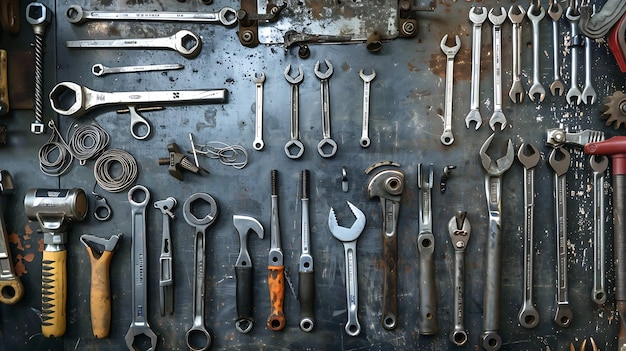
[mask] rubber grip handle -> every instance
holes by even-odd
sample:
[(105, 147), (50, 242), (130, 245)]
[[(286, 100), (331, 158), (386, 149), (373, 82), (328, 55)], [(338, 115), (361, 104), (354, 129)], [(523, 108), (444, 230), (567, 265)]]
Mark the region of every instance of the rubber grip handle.
[(283, 308), (285, 286), (284, 273), (284, 266), (268, 266), (268, 283), (270, 295), (271, 312), (267, 322), (267, 326), (270, 330), (277, 331), (282, 330), (285, 326), (285, 318)]
[(246, 321), (250, 323), (254, 322), (252, 315), (253, 303), (252, 305), (253, 289), (253, 267), (235, 267), (236, 279), (236, 293), (237, 321)]
[(397, 235), (395, 233), (392, 237), (388, 237), (385, 233), (383, 241), (384, 269), (383, 302), (383, 307), (382, 324), (385, 329), (390, 330), (394, 329), (397, 325), (397, 254), (398, 250)]
[(300, 305), (300, 325), (301, 329), (308, 332), (313, 328), (315, 318), (314, 317), (315, 284), (315, 279), (314, 271), (307, 272), (299, 272), (299, 278), (298, 293)]
[(66, 294), (67, 290), (66, 271), (66, 262), (67, 250), (60, 251), (43, 251), (42, 270), (42, 309), (41, 313), (42, 325), (42, 334), (46, 337), (59, 337), (64, 335), (66, 330)]
[(9, 100), (8, 87), (8, 58), (6, 50), (2, 49), (0, 52), (0, 115), (4, 115), (8, 113), (10, 108)]
[(111, 251), (104, 251), (99, 259), (94, 258), (92, 251), (88, 248), (88, 252), (91, 264), (90, 308), (92, 328), (92, 331), (95, 338), (105, 338), (109, 336), (111, 317), (111, 299), (110, 288), (109, 267), (113, 254)]

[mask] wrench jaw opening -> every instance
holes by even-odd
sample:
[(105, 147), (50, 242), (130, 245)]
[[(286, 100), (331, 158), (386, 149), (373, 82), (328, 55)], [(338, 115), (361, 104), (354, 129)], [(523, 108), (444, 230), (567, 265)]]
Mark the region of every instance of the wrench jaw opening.
[(497, 331), (484, 331), (481, 335), (479, 340), (480, 342), (480, 346), (484, 349), (488, 351), (495, 351), (499, 350), (502, 345), (502, 341)]

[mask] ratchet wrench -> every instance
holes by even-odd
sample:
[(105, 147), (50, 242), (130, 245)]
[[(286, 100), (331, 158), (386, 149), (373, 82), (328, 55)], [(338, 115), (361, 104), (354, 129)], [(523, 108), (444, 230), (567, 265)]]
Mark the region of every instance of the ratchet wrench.
[(253, 78), (255, 85), (256, 96), (255, 113), (256, 120), (255, 123), (255, 137), (253, 143), (253, 148), (258, 151), (262, 150), (264, 146), (263, 135), (263, 85), (266, 77), (263, 71), (259, 74), (255, 74)]
[(594, 195), (594, 280), (592, 294), (592, 299), (596, 304), (601, 305), (605, 303), (607, 297), (605, 285), (605, 241), (604, 224), (605, 218), (604, 179), (604, 175), (608, 165), (608, 157), (605, 155), (590, 155), (590, 165), (593, 171)]
[(172, 255), (172, 244), (170, 230), (170, 218), (174, 220), (175, 216), (172, 211), (177, 204), (177, 200), (171, 196), (166, 199), (154, 202), (153, 207), (161, 211), (162, 215), (162, 227), (161, 250), (159, 261), (160, 263), (160, 278), (159, 282), (160, 292), (160, 312), (161, 316), (173, 313), (174, 301), (174, 287), (173, 278)]
[(298, 66), (298, 75), (295, 77), (290, 76), (289, 73), (291, 69), (291, 63), (286, 68), (284, 74), (285, 78), (289, 83), (291, 87), (290, 98), (291, 109), (290, 112), (290, 140), (285, 145), (284, 149), (288, 158), (297, 159), (303, 155), (304, 149), (304, 145), (299, 139), (299, 86), (302, 82), (304, 78), (304, 75), (301, 68)]
[[(206, 193), (194, 193), (185, 202), (183, 206), (183, 217), (188, 224), (195, 228), (194, 237), (194, 271), (192, 308), (193, 312), (193, 325), (185, 334), (187, 346), (194, 351), (203, 351), (208, 349), (211, 344), (211, 336), (204, 325), (205, 271), (205, 267), (206, 229), (214, 223), (217, 218), (219, 208), (214, 198), (210, 195)], [(202, 218), (197, 218), (193, 211), (193, 207), (196, 201), (202, 201), (206, 203), (210, 206), (209, 212)]]
[(434, 168), (433, 164), (429, 164), (427, 176), (424, 175), (421, 162), (417, 165), (418, 187), (420, 190), (419, 225), (419, 233), (417, 238), (418, 244), (420, 275), (420, 282), (419, 287), (420, 295), (419, 318), (419, 334), (424, 335), (432, 335), (436, 334), (438, 330), (437, 315), (437, 304), (434, 255), (435, 238), (433, 234), (432, 215), (432, 202), (431, 191), (433, 184), (433, 173)]
[(309, 202), (309, 170), (303, 170), (301, 175), (302, 185), (302, 190), (301, 203), (302, 207), (301, 222), (301, 253), (299, 261), (299, 279), (298, 292), (300, 304), (300, 327), (303, 332), (311, 332), (315, 324), (314, 313), (315, 281), (313, 259), (310, 248)]
[(363, 100), (363, 109), (362, 134), (360, 140), (360, 146), (364, 148), (369, 147), (370, 143), (369, 132), (369, 126), (370, 92), (370, 83), (376, 76), (376, 71), (372, 68), (372, 73), (366, 76), (362, 68), (359, 73), (360, 77), (364, 81)]
[(446, 73), (445, 98), (444, 115), (444, 129), (440, 138), (442, 144), (449, 146), (454, 142), (454, 137), (452, 131), (452, 113), (453, 91), (453, 85), (454, 81), (453, 77), (454, 65), (454, 59), (461, 46), (460, 38), (457, 34), (455, 37), (455, 46), (451, 47), (446, 45), (448, 35), (446, 34), (442, 39), (440, 45), (441, 50), (447, 56)]
[(468, 337), (464, 324), (464, 292), (465, 250), (470, 239), (471, 227), (470, 223), (466, 216), (466, 212), (459, 211), (448, 221), (448, 228), (451, 242), (455, 252), (455, 265), (454, 288), (454, 328), (450, 335), (450, 339), (456, 346), (462, 346), (466, 344)]

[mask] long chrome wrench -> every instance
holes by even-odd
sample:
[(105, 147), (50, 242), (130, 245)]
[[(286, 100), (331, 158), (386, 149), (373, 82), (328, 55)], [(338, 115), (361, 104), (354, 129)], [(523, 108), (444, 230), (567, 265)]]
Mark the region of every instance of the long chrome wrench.
[(454, 141), (454, 137), (452, 131), (452, 116), (453, 94), (453, 89), (454, 77), (453, 73), (454, 69), (454, 59), (460, 48), (461, 42), (458, 35), (455, 36), (455, 46), (451, 47), (446, 45), (448, 35), (446, 34), (442, 39), (440, 45), (441, 50), (447, 56), (446, 73), (445, 98), (444, 115), (444, 128), (440, 139), (443, 145), (451, 145)]
[[(511, 6), (508, 12), (508, 16), (512, 24), (512, 46), (513, 50), (512, 69), (513, 80), (511, 88), (509, 92), (509, 96), (513, 103), (522, 103), (526, 92), (521, 81), (521, 55), (522, 33), (522, 23), (525, 17), (526, 12), (520, 4), (516, 6)], [(516, 8), (519, 13), (514, 13)]]
[(480, 79), (481, 53), (481, 45), (482, 25), (487, 18), (487, 12), (486, 7), (472, 7), (469, 12), (469, 20), (473, 23), (472, 56), (471, 96), (470, 106), (470, 110), (465, 119), (466, 126), (469, 130), (471, 122), (475, 122), (475, 130), (478, 130), (482, 124), (482, 118), (479, 111)]
[(253, 79), (255, 84), (256, 97), (255, 114), (255, 137), (253, 143), (253, 148), (258, 151), (262, 150), (264, 146), (263, 135), (263, 85), (266, 77), (263, 71), (259, 74), (255, 74)]
[(299, 274), (298, 293), (300, 305), (300, 329), (305, 332), (312, 332), (315, 323), (314, 312), (315, 282), (314, 269), (314, 262), (311, 254), (310, 247), (309, 204), (309, 170), (303, 170), (301, 174), (302, 187), (301, 206), (302, 204), (301, 225), (301, 252), (299, 260)]
[(319, 60), (315, 65), (314, 70), (315, 74), (320, 81), (321, 103), (322, 111), (322, 131), (323, 137), (318, 144), (318, 152), (322, 157), (326, 158), (334, 156), (337, 150), (337, 145), (331, 136), (331, 126), (330, 103), (329, 81), (334, 71), (330, 61), (324, 60), (327, 67), (327, 71), (323, 73), (319, 70), (320, 66)]
[(493, 40), (493, 59), (494, 105), (494, 110), (489, 122), (491, 129), (495, 131), (496, 123), (501, 125), (500, 129), (503, 130), (507, 127), (507, 121), (502, 109), (502, 30), (501, 26), (507, 18), (507, 14), (505, 8), (501, 6), (500, 11), (501, 15), (494, 15), (494, 7), (488, 12), (488, 17), (493, 26), (492, 30)]
[(608, 157), (605, 155), (592, 155), (590, 158), (590, 165), (593, 171), (594, 221), (594, 279), (592, 293), (592, 299), (596, 304), (601, 305), (605, 303), (607, 298), (605, 283), (605, 236), (604, 229), (605, 213), (604, 184), (604, 178), (605, 172), (608, 166)]
[(131, 20), (150, 21), (169, 21), (184, 22), (207, 23), (218, 23), (227, 26), (234, 25), (237, 21), (237, 11), (230, 7), (223, 7), (220, 11), (212, 13), (210, 12), (182, 12), (160, 11), (151, 11), (147, 12), (131, 11), (124, 12), (116, 11), (84, 10), (80, 5), (70, 5), (65, 14), (67, 20), (73, 24), (82, 24), (90, 20), (120, 20), (127, 21)]
[(592, 41), (589, 37), (585, 37), (585, 85), (582, 92), (582, 102), (586, 104), (592, 105), (595, 103), (597, 96), (595, 89), (593, 88), (592, 77), (592, 56), (591, 49)]
[(550, 90), (553, 96), (561, 96), (564, 92), (564, 85), (561, 78), (559, 50), (559, 21), (562, 15), (563, 10), (557, 0), (549, 0), (548, 14), (552, 20), (552, 36), (553, 58), (553, 81), (550, 86)]
[(578, 86), (578, 52), (577, 47), (580, 46), (578, 41), (580, 40), (578, 32), (578, 23), (580, 19), (580, 14), (574, 7), (570, 6), (566, 10), (566, 17), (570, 23), (571, 37), (570, 47), (571, 63), (570, 69), (571, 71), (571, 79), (570, 88), (566, 95), (567, 102), (571, 105), (575, 104), (580, 105), (582, 101), (582, 93)]
[(102, 64), (94, 64), (92, 67), (92, 73), (96, 76), (100, 77), (109, 74), (129, 73), (136, 72), (162, 71), (169, 70), (176, 70), (183, 69), (185, 65), (177, 64), (163, 64), (149, 65), (129, 66), (109, 67)]
[(417, 239), (418, 244), (420, 274), (419, 285), (420, 296), (419, 305), (419, 311), (418, 330), (420, 335), (432, 335), (436, 334), (438, 330), (437, 311), (437, 302), (435, 272), (434, 257), (435, 239), (433, 234), (432, 213), (432, 202), (431, 191), (433, 184), (433, 164), (429, 165), (427, 173), (422, 169), (422, 165), (420, 162), (417, 167), (418, 183), (418, 188), (420, 189), (419, 224), (419, 233)]
[(362, 132), (360, 140), (360, 146), (364, 148), (369, 147), (370, 143), (369, 132), (369, 126), (370, 92), (370, 83), (376, 76), (376, 72), (373, 68), (371, 75), (365, 75), (362, 68), (359, 73), (360, 77), (364, 81), (363, 104)]
[(285, 145), (284, 149), (288, 158), (297, 159), (303, 155), (304, 149), (304, 144), (300, 141), (299, 126), (299, 85), (303, 82), (304, 76), (302, 69), (298, 66), (298, 75), (295, 77), (290, 76), (291, 64), (286, 67), (284, 74), (285, 78), (289, 83), (291, 88), (290, 91), (290, 140)]
[[(527, 14), (532, 24), (532, 31), (533, 35), (532, 39), (533, 55), (533, 83), (528, 93), (531, 100), (535, 102), (535, 96), (539, 94), (539, 102), (543, 101), (545, 97), (545, 90), (541, 82), (540, 75), (540, 22), (545, 16), (545, 9), (540, 5), (540, 1), (538, 1), (539, 5), (535, 5), (532, 0)], [(534, 14), (537, 9), (540, 14)]]
[(465, 345), (468, 339), (468, 335), (464, 325), (464, 292), (465, 250), (470, 239), (471, 227), (469, 220), (466, 217), (467, 213), (459, 211), (452, 217), (448, 223), (448, 228), (451, 242), (453, 246), (455, 254), (454, 297), (454, 328), (450, 335), (450, 339), (455, 345), (460, 346)]
[(174, 220), (175, 216), (172, 211), (177, 204), (177, 200), (171, 196), (166, 199), (154, 202), (154, 207), (162, 212), (162, 227), (161, 250), (159, 261), (160, 263), (160, 278), (159, 282), (160, 294), (160, 315), (173, 314), (174, 298), (173, 267), (172, 266), (172, 245), (170, 229), (170, 218)]

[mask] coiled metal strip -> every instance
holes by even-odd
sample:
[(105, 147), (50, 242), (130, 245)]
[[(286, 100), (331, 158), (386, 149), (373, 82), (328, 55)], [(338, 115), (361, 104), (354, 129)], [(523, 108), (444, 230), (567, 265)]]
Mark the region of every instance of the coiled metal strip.
[(94, 121), (90, 124), (75, 124), (68, 129), (68, 133), (73, 132), (67, 139), (69, 149), (73, 156), (78, 159), (81, 165), (84, 165), (88, 159), (94, 158), (101, 154), (102, 152), (107, 146), (109, 142), (109, 134), (99, 125)]
[[(94, 177), (99, 186), (104, 190), (110, 192), (120, 192), (131, 186), (137, 178), (138, 174), (138, 169), (136, 161), (134, 157), (126, 151), (119, 149), (112, 149), (104, 152), (96, 161), (94, 168)], [(112, 169), (116, 163), (121, 167), (118, 175), (112, 174)]]
[[(52, 130), (52, 134), (48, 141), (40, 148), (38, 156), (39, 157), (40, 169), (45, 175), (52, 176), (59, 176), (65, 174), (69, 169), (73, 160), (73, 156), (64, 140), (63, 139), (55, 125), (54, 121), (50, 120), (48, 123), (49, 128)], [(57, 157), (53, 158), (56, 153)]]

